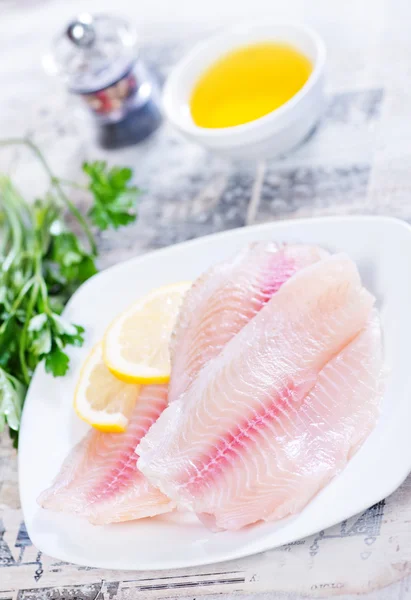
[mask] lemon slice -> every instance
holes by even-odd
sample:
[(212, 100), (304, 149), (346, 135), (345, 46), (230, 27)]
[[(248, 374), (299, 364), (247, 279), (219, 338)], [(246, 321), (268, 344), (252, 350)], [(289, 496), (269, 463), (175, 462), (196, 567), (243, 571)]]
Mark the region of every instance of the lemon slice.
[(121, 432), (125, 431), (130, 416), (139, 394), (140, 386), (135, 384), (129, 384), (118, 380), (109, 370), (106, 366), (103, 359), (103, 346), (100, 342), (93, 349), (87, 358), (82, 368), (75, 392), (74, 403), (74, 408), (78, 416), (96, 429), (108, 432)]
[(103, 344), (104, 361), (111, 372), (122, 381), (131, 383), (152, 384), (168, 383), (170, 376), (170, 362), (169, 347), (170, 339), (184, 295), (192, 284), (184, 282), (161, 287), (153, 291), (138, 301), (113, 321), (105, 333)]

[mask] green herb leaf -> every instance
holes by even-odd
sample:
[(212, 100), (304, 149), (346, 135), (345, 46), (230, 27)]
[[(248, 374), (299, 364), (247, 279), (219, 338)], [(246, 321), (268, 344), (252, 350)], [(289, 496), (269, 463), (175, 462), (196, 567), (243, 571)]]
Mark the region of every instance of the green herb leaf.
[(56, 235), (52, 235), (50, 248), (47, 256), (48, 264), (54, 264), (55, 268), (55, 273), (59, 273), (60, 283), (75, 283), (77, 286), (85, 281), (97, 272), (93, 257), (84, 250), (78, 238), (72, 232), (63, 232)]
[(29, 323), (28, 330), (30, 332), (37, 332), (44, 328), (44, 327), (47, 322), (47, 316), (45, 313), (41, 313), (36, 315), (32, 317)]
[(135, 221), (138, 196), (140, 195), (140, 190), (136, 187), (130, 184), (132, 177), (132, 171), (128, 168), (113, 167), (110, 169), (104, 161), (97, 161), (95, 163), (83, 163), (83, 171), (88, 175), (90, 180), (88, 186), (94, 197), (94, 204), (88, 213), (92, 221), (99, 229), (104, 230), (110, 227), (116, 229)]
[(19, 428), (22, 408), (26, 389), (24, 385), (8, 373), (2, 369), (0, 369), (0, 432), (2, 432), (6, 423), (13, 430), (17, 431)]
[(50, 327), (46, 326), (34, 335), (29, 346), (30, 351), (37, 357), (42, 358), (49, 353), (50, 353), (52, 345), (52, 336), (51, 332)]
[(56, 377), (60, 376), (64, 376), (67, 372), (69, 367), (69, 358), (60, 348), (56, 347), (53, 351), (48, 354), (45, 360), (45, 367), (46, 371)]

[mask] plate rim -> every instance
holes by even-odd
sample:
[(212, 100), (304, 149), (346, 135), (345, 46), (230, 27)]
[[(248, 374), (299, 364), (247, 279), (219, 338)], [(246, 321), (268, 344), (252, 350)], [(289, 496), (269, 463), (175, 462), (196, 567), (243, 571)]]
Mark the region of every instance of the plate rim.
[(211, 240), (217, 239), (221, 237), (233, 237), (239, 232), (247, 230), (268, 230), (273, 227), (277, 227), (281, 228), (285, 226), (299, 224), (308, 223), (312, 224), (336, 221), (343, 223), (356, 222), (379, 222), (393, 225), (406, 230), (411, 234), (411, 225), (399, 218), (380, 215), (346, 215), (342, 216), (327, 216), (287, 219), (254, 224), (242, 226), (211, 233), (191, 239), (183, 241), (160, 248), (150, 250), (118, 262), (96, 273), (82, 284), (74, 293), (70, 298), (64, 309), (65, 310), (80, 291), (105, 274), (122, 268), (126, 265), (143, 260), (150, 256), (165, 254), (177, 248), (193, 246), (197, 245), (206, 239)]

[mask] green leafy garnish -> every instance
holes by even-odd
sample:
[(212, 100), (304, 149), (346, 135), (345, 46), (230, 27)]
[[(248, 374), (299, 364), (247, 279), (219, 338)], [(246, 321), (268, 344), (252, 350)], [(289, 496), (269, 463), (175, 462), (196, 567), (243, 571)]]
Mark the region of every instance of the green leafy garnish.
[[(83, 170), (87, 177), (87, 183), (84, 189), (90, 192), (92, 203), (86, 218), (65, 194), (64, 187), (68, 185), (79, 186), (55, 177), (39, 149), (29, 140), (7, 140), (0, 145), (24, 143), (31, 149), (43, 165), (50, 179), (50, 187), (45, 197), (31, 203), (24, 200), (9, 177), (0, 175), (0, 433), (7, 426), (16, 443), (24, 398), (33, 373), (38, 364), (44, 361), (45, 370), (54, 376), (64, 376), (69, 368), (69, 358), (66, 352), (66, 346), (82, 346), (84, 330), (80, 325), (68, 322), (61, 314), (67, 301), (79, 286), (97, 272), (96, 262), (97, 248), (91, 225), (103, 230), (110, 227), (116, 229), (135, 220), (139, 190), (131, 184), (132, 172), (129, 168), (108, 167), (105, 162), (84, 163)], [(88, 248), (68, 223), (67, 213), (70, 213), (80, 227), (88, 244)]]
[(0, 433), (4, 430), (6, 423), (12, 431), (18, 431), (20, 423), (21, 413), (26, 389), (20, 382), (2, 369), (0, 369)]
[(129, 185), (132, 178), (132, 171), (128, 168), (122, 168), (114, 167), (108, 170), (106, 162), (101, 161), (97, 161), (93, 163), (85, 163), (82, 170), (90, 177), (89, 188), (94, 197), (94, 203), (88, 214), (93, 223), (100, 229), (104, 230), (110, 227), (117, 228), (133, 222), (136, 218), (136, 207), (139, 190), (135, 186)]

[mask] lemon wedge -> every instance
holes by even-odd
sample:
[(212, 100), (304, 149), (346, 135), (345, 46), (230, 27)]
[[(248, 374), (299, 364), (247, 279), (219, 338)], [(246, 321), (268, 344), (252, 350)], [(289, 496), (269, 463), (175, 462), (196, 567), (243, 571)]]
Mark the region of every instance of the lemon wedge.
[(168, 383), (170, 376), (170, 364), (169, 345), (171, 336), (184, 295), (191, 286), (191, 283), (184, 282), (164, 286), (154, 290), (139, 300), (113, 321), (106, 331), (103, 341), (103, 352), (105, 364), (114, 375), (122, 381), (130, 383), (151, 384)]
[(103, 359), (103, 346), (100, 342), (94, 347), (83, 365), (75, 391), (74, 402), (74, 408), (78, 416), (96, 429), (107, 432), (121, 432), (125, 431), (130, 416), (139, 394), (140, 385), (125, 383), (117, 379), (106, 366)]

